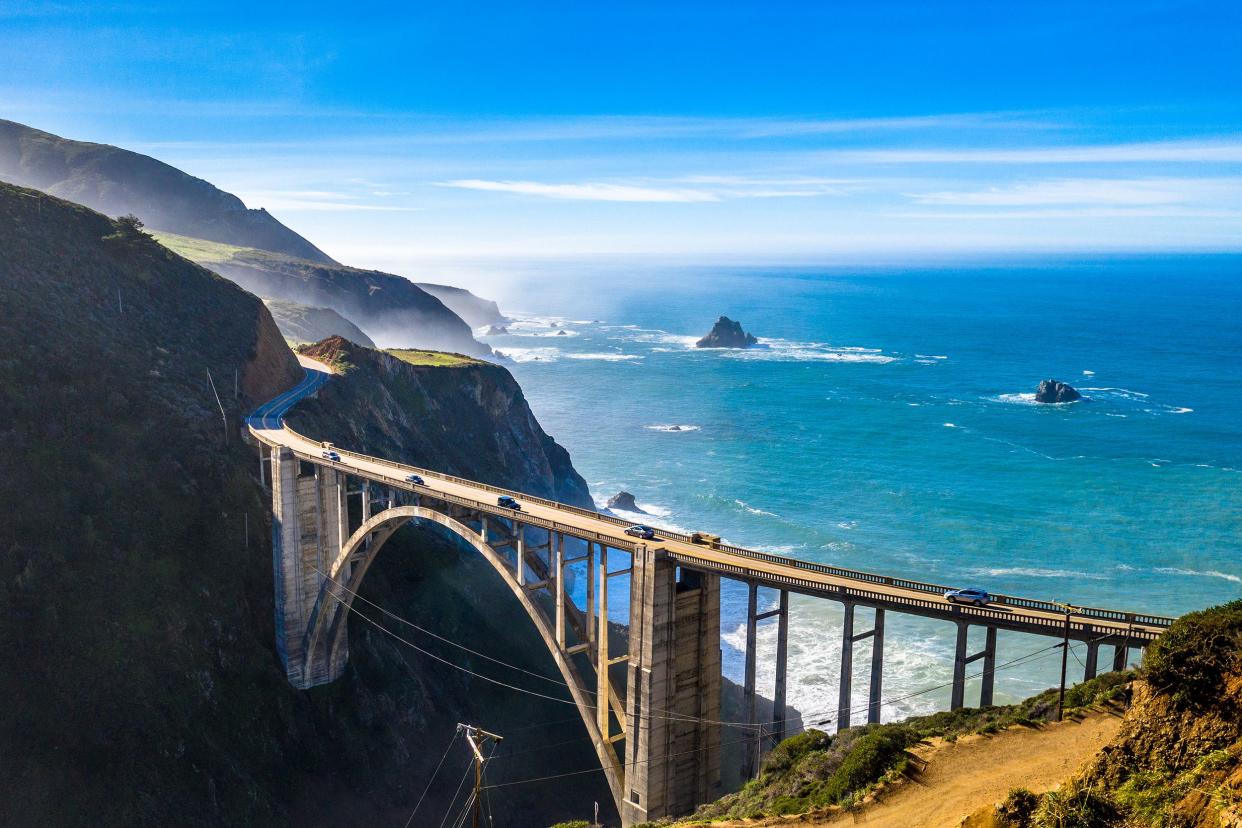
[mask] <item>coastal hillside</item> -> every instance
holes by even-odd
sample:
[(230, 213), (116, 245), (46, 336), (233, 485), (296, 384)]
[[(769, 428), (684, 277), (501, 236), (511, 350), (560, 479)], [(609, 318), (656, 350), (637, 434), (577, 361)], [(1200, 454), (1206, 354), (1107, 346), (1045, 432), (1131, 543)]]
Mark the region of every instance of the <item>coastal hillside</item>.
[(386, 273), (312, 261), (251, 248), (244, 248), (170, 234), (157, 234), (160, 241), (174, 251), (217, 272), (259, 296), (282, 299), (310, 306), (331, 308), (357, 325), (373, 340), (385, 346), (427, 348), (489, 357), (491, 350), (474, 339), (470, 327), (438, 299), (405, 278)]
[[(336, 336), (303, 350), (307, 355), (336, 362), (344, 367), (346, 381), (330, 383), (318, 396), (297, 406), (287, 420), (299, 432), (369, 452), (381, 451), (388, 458), (451, 473), (492, 485), (508, 485), (505, 481), (524, 480), (527, 493), (586, 508), (594, 508), (586, 482), (573, 468), (568, 452), (541, 429), (514, 378), (500, 365), (464, 358), (429, 365), (427, 359), (401, 359), (402, 352), (389, 353), (358, 347)], [(337, 412), (352, 412), (347, 420), (340, 417)]]
[(239, 198), (154, 158), (114, 146), (67, 139), (11, 121), (0, 119), (0, 180), (34, 188), (82, 204), (112, 217), (133, 213), (150, 227), (205, 239), (276, 252), (322, 263), (332, 263), (332, 259), (263, 209), (248, 209)]
[(433, 283), (417, 282), (417, 286), (440, 300), (473, 328), (491, 325), (501, 325), (509, 321), (501, 312), (495, 301), (482, 298), (477, 296), (466, 289)]
[[(1164, 828), (1235, 828), (1242, 825), (1242, 599), (1220, 606), (1183, 616), (1149, 648), (1140, 679), (1134, 684), (1133, 700), (1116, 737), (1081, 771), (1058, 790), (1038, 797), (1016, 790), (1003, 805), (976, 818), (978, 828), (1061, 828), (1129, 828), (1133, 826), (1160, 826)], [(1021, 789), (1023, 781), (1015, 778), (1014, 785)]]
[(294, 343), (313, 343), (332, 336), (339, 336), (364, 346), (375, 347), (374, 342), (352, 322), (330, 308), (314, 307), (279, 299), (263, 299), (285, 338)]
[[(457, 721), (473, 721), (509, 735), (506, 746), (521, 758), (494, 760), (515, 779), (591, 768), (595, 757), (572, 707), (494, 687), (413, 651), (364, 622), (351, 622), (351, 664), (341, 681), (304, 693), (288, 686), (275, 650), (268, 494), (259, 485), (255, 450), (238, 436), (243, 413), (296, 383), (303, 374), (260, 300), (152, 241), (139, 228), (33, 190), (0, 184), (0, 440), (0, 492), (13, 507), (0, 525), (0, 685), (5, 701), (0, 716), (5, 773), (0, 776), (0, 825), (338, 825), (372, 821), (403, 825), (419, 797), (413, 781), (429, 779)], [(365, 597), (534, 673), (558, 675), (525, 617), (487, 565), (441, 536), (409, 529), (397, 534), (365, 583)], [(381, 382), (369, 391), (423, 412), (413, 426), (439, 433), (459, 419), (509, 437), (476, 443), (469, 467), (428, 443), (420, 460), (515, 487), (568, 494), (581, 490), (581, 479), (535, 424), (514, 390), (482, 365), (442, 382), (427, 378), (415, 386), (404, 372), (346, 374), (332, 383)], [(560, 799), (523, 785), (494, 800), (555, 822), (576, 802), (608, 801), (602, 776), (587, 774), (569, 779)], [(384, 435), (373, 409), (318, 412), (325, 429)], [(427, 395), (474, 383), (477, 370), (509, 404), (484, 407), (463, 390), (447, 409)], [(477, 659), (438, 640), (417, 642), (444, 659), (485, 671)], [(433, 788), (424, 804), (437, 823), (452, 792)], [(500, 453), (519, 442), (535, 458), (517, 465)], [(345, 389), (337, 400), (366, 396), (362, 387)]]

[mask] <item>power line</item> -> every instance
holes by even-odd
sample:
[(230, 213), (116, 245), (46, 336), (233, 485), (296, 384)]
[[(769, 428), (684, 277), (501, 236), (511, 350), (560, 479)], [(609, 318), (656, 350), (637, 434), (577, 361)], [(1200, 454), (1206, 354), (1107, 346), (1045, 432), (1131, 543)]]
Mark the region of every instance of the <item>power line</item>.
[(441, 821), (439, 828), (444, 828), (445, 823), (451, 813), (459, 795), (473, 763), (473, 756), (468, 761), (456, 791), (446, 810), (445, 814)]
[(412, 821), (423, 801), (457, 739), (458, 733), (455, 731), (445, 751), (437, 765), (431, 777), (427, 783), (414, 808), (406, 822), (404, 828), (409, 828)]

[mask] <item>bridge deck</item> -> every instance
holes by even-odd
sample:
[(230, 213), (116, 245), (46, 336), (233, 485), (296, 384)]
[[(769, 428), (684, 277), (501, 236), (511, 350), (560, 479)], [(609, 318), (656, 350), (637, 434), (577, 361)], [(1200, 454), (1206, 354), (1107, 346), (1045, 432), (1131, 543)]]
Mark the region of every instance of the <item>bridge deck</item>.
[[(722, 544), (718, 549), (693, 543), (683, 534), (657, 530), (657, 538), (647, 543), (667, 552), (678, 564), (776, 588), (907, 613), (1045, 635), (1063, 635), (1065, 612), (1054, 602), (1002, 595), (986, 608), (949, 603), (943, 596), (947, 586), (823, 565)], [(495, 505), (499, 494), (511, 494), (522, 506), (521, 521), (632, 552), (637, 540), (623, 532), (629, 523), (615, 517), (334, 447), (343, 459), (338, 463), (324, 460), (320, 443), (293, 431), (282, 424), (283, 414), (299, 400), (315, 392), (329, 377), (311, 364), (304, 382), (255, 411), (248, 422), (255, 437), (268, 445), (285, 446), (307, 462), (329, 465), (362, 478), (496, 515), (512, 516), (513, 512)], [(1156, 637), (1173, 621), (1169, 617), (1078, 606), (1070, 618), (1070, 637), (1081, 640), (1144, 643)], [(413, 485), (403, 479), (413, 472), (424, 478), (424, 486)]]

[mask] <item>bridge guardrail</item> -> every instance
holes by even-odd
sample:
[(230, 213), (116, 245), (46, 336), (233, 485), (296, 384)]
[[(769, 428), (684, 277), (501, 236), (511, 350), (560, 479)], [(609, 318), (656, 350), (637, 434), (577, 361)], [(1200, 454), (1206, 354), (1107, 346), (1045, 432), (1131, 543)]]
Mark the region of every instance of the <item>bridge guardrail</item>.
[[(748, 549), (730, 544), (720, 544), (718, 550), (738, 556), (855, 581), (896, 587), (928, 594), (942, 595), (953, 587), (816, 563)], [(631, 522), (602, 512), (589, 510), (540, 497), (334, 446), (333, 450), (361, 461), (384, 465), (425, 476), (523, 500), (621, 527), (629, 527)], [(1161, 616), (1091, 607), (1075, 607), (1072, 617), (1095, 619), (1167, 628), (1174, 619)], [(1006, 595), (993, 595), (995, 602), (1002, 605), (1041, 611), (1059, 615), (1064, 613), (1064, 606), (1052, 602)], [(619, 548), (617, 539), (523, 514), (523, 522), (533, 525), (547, 525), (571, 534), (594, 533), (598, 542), (605, 542), (613, 548)], [(483, 503), (437, 492), (434, 496), (474, 508), (482, 508), (492, 514), (509, 517), (508, 511)], [(657, 528), (657, 537), (688, 543), (692, 542), (689, 535)], [(305, 436), (282, 423), (283, 430), (310, 443), (321, 443)], [(406, 487), (406, 481), (381, 475), (384, 481)], [(749, 579), (756, 576), (744, 567), (736, 567), (738, 573)], [(806, 581), (811, 588), (822, 591), (824, 585)], [(1057, 619), (1041, 619), (1059, 627), (1063, 622)], [(763, 578), (770, 581), (782, 577), (763, 573)], [(885, 596), (889, 601), (902, 596)], [(311, 462), (318, 462), (321, 458), (310, 457)], [(696, 559), (702, 565), (708, 561)], [(970, 608), (976, 612), (981, 608)]]

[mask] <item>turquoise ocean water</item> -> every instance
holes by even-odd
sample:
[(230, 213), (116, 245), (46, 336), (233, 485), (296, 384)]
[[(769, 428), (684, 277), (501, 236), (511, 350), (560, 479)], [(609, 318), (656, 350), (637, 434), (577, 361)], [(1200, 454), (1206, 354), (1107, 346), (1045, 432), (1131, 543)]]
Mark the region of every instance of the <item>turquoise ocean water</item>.
[[(1181, 257), (1144, 260), (1050, 261), (1025, 265), (814, 269), (572, 268), (517, 279), (509, 334), (486, 340), (506, 355), (543, 426), (566, 446), (600, 502), (622, 487), (634, 493), (657, 525), (714, 531), (741, 545), (848, 567), (1100, 606), (1175, 614), (1242, 596), (1242, 259)], [(950, 625), (889, 615), (884, 718), (947, 707), (953, 631)], [(836, 710), (841, 612), (838, 604), (794, 597), (791, 619), (790, 701), (812, 716)], [(1060, 654), (1050, 651), (998, 673), (997, 701), (1014, 699), (1056, 683)], [(767, 347), (743, 352), (705, 351), (691, 347), (721, 313), (741, 320)], [(744, 590), (725, 589), (722, 626), (726, 673), (740, 679)], [(1070, 405), (1040, 406), (1030, 399), (1040, 378), (1071, 382), (1087, 399)], [(1003, 663), (1045, 647), (1049, 640), (1001, 633), (999, 661)], [(865, 704), (866, 643), (856, 650), (855, 704)], [(760, 632), (760, 654), (773, 652), (772, 622)], [(761, 691), (771, 687), (771, 658), (761, 658)], [(1081, 675), (1082, 646), (1069, 663)]]

